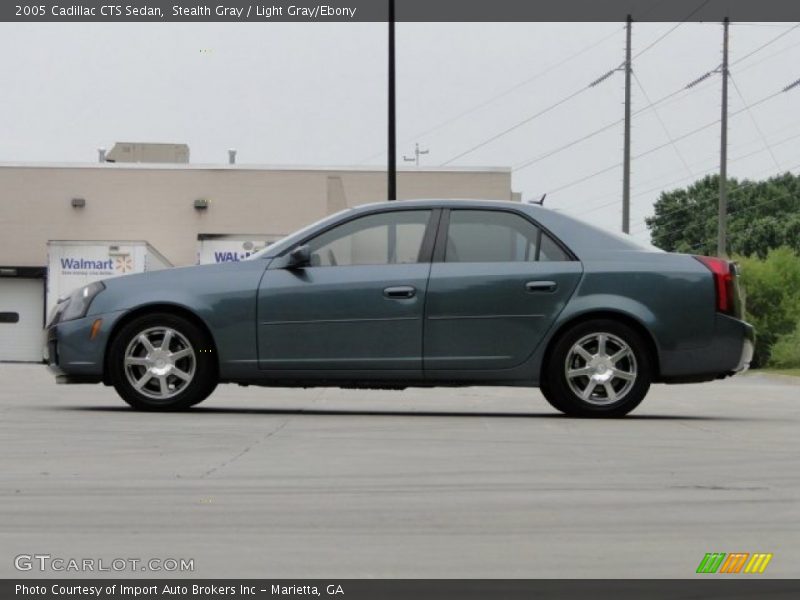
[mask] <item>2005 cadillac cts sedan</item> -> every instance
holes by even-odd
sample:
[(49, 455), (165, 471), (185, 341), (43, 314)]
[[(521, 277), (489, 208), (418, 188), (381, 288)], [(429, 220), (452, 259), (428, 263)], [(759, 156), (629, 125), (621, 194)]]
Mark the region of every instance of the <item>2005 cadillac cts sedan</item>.
[(728, 376), (747, 368), (753, 351), (754, 329), (743, 320), (736, 266), (722, 259), (661, 252), (539, 206), (497, 201), (418, 200), (374, 204), (345, 210), (282, 239), (245, 261), (165, 270), (110, 279), (83, 287), (58, 304), (48, 325), (45, 358), (60, 382), (111, 384), (126, 402), (137, 409), (183, 410), (206, 399), (220, 382), (270, 386), (328, 386), (401, 389), (410, 386), (538, 386), (555, 409), (576, 416), (622, 416), (639, 405), (653, 382), (677, 383), (706, 381)]

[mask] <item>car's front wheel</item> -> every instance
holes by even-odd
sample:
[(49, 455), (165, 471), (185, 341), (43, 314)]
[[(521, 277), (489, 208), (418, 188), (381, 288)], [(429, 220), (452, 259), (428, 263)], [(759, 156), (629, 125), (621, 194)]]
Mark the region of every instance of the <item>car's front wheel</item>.
[(185, 409), (204, 400), (215, 389), (217, 382), (216, 360), (213, 354), (211, 341), (202, 329), (187, 319), (173, 314), (161, 313), (141, 316), (124, 325), (112, 341), (108, 363), (111, 382), (120, 396), (132, 407), (143, 410), (178, 410)]
[(653, 373), (652, 360), (646, 344), (639, 333), (624, 323), (608, 319), (597, 319), (578, 324), (566, 331), (556, 342), (549, 358), (542, 388), (543, 394), (551, 405), (568, 415), (586, 417), (617, 417), (625, 415), (638, 406), (648, 392)]

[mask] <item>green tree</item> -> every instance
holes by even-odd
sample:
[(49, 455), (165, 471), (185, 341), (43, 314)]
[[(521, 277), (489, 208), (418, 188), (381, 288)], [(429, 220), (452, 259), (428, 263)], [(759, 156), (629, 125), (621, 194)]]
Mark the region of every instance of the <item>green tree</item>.
[[(786, 246), (800, 253), (800, 177), (787, 173), (762, 181), (729, 179), (728, 241), (730, 254), (765, 258), (771, 249)], [(706, 176), (686, 188), (663, 192), (654, 205), (654, 215), (646, 220), (654, 245), (668, 251), (710, 255), (716, 255), (719, 176)]]

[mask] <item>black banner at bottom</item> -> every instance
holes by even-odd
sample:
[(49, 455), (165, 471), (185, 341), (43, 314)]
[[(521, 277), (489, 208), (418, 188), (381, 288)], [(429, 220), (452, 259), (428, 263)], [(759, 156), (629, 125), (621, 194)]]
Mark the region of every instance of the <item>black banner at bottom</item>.
[(617, 600), (636, 599), (656, 600), (665, 599), (736, 599), (745, 598), (778, 599), (800, 598), (800, 580), (774, 580), (737, 577), (715, 578), (700, 577), (696, 579), (672, 580), (414, 580), (323, 579), (307, 580), (230, 579), (208, 580), (163, 579), (159, 580), (90, 579), (0, 580), (0, 598), (70, 600), (138, 600), (147, 599), (167, 600), (246, 600), (318, 598), (357, 600), (443, 600), (453, 598), (472, 600), (494, 599), (511, 600), (613, 599)]

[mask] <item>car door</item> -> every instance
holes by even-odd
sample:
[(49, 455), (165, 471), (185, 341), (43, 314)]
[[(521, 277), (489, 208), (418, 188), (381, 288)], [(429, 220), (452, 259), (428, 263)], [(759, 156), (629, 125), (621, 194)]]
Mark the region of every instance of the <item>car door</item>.
[(385, 370), (422, 371), (422, 319), (430, 268), (430, 257), (440, 210), (398, 209), (359, 216), (337, 225), (304, 242), (309, 246), (311, 261), (307, 267), (292, 269), (270, 267), (265, 273), (258, 291), (258, 344), (260, 369), (272, 370)]
[(432, 266), (427, 298), (424, 341), (424, 369), (435, 376), (435, 370), (502, 369), (518, 366), (531, 355), (573, 292), (582, 272), (582, 266), (560, 244), (524, 215), (512, 210), (452, 209), (443, 213)]

